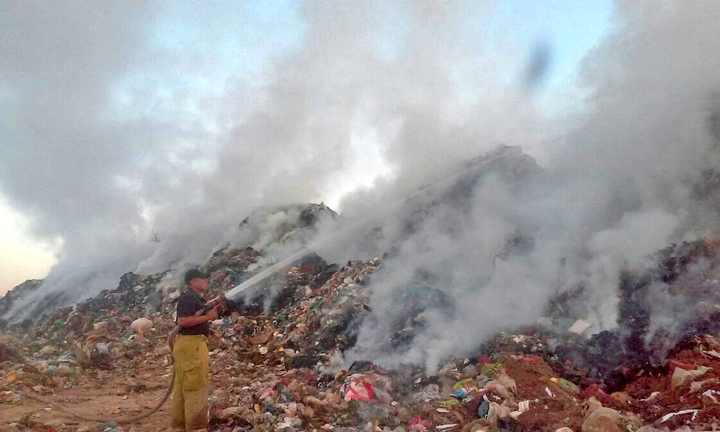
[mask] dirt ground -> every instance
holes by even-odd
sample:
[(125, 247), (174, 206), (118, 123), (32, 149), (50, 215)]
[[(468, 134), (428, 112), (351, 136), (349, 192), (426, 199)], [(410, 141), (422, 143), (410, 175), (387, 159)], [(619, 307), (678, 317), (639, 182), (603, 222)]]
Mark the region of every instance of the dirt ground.
[[(83, 377), (78, 385), (67, 389), (60, 390), (53, 394), (41, 395), (43, 398), (54, 401), (80, 414), (95, 416), (122, 417), (137, 415), (153, 407), (162, 397), (171, 376), (167, 367), (150, 361), (145, 361), (135, 378), (113, 371), (102, 371), (92, 372), (87, 378)], [(75, 431), (85, 426), (94, 432), (100, 424), (76, 419), (51, 406), (27, 399), (23, 399), (14, 403), (0, 403), (0, 431), (13, 429), (7, 425), (14, 423), (32, 424), (34, 430), (51, 431)], [(123, 430), (148, 431), (158, 431), (165, 430), (169, 417), (169, 401), (157, 413), (137, 423), (121, 426)]]

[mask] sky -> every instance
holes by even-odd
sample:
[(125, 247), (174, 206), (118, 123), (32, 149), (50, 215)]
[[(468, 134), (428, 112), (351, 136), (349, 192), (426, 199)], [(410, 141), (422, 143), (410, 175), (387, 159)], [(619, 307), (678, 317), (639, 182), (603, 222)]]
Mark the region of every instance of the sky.
[[(195, 2), (110, 2), (103, 5), (77, 1), (71, 10), (56, 11), (34, 2), (4, 2), (0, 7), (0, 55), (5, 66), (0, 66), (0, 114), (6, 114), (0, 124), (0, 157), (8, 156), (22, 172), (0, 175), (0, 294), (27, 279), (45, 277), (52, 266), (70, 256), (85, 256), (70, 260), (76, 267), (94, 254), (85, 233), (105, 233), (111, 242), (114, 227), (139, 231), (167, 205), (157, 195), (177, 196), (190, 180), (177, 173), (192, 172), (197, 178), (228, 168), (222, 162), (239, 156), (222, 152), (229, 129), (263, 107), (266, 86), (279, 86), (274, 77), (283, 73), (283, 62), (315, 37), (308, 33), (309, 22), (316, 16), (332, 19), (334, 4), (321, 2), (205, 2), (201, 8)], [(584, 59), (610, 32), (613, 6), (610, 1), (512, 1), (449, 4), (462, 11), (463, 31), (451, 35), (461, 46), (482, 52), (483, 64), (448, 58), (453, 89), (470, 104), (477, 100), (474, 79), (482, 80), (485, 73), (502, 83), (518, 83), (529, 58), (537, 51), (546, 53), (547, 77), (535, 87), (535, 104), (550, 117), (567, 116), (583, 109), (585, 97), (577, 76)], [(378, 145), (379, 137), (372, 118), (355, 117), (348, 127), (349, 144), (336, 162), (343, 170), (327, 169), (319, 178), (312, 196), (337, 208), (346, 194), (394, 174), (394, 164)], [(400, 2), (397, 7), (380, 7), (380, 24), (373, 23), (373, 15), (358, 15), (358, 20), (377, 33), (357, 32), (357, 39), (341, 41), (379, 52), (380, 60), (394, 60), (402, 50), (403, 36), (411, 25)], [(313, 78), (312, 64), (292, 71), (288, 79)], [(138, 219), (126, 227), (102, 221)], [(355, 24), (338, 22), (338, 33)], [(332, 68), (333, 58), (321, 59), (320, 63)], [(317, 111), (316, 115), (331, 116), (337, 113)], [(271, 175), (283, 175), (279, 164)], [(442, 16), (446, 11), (430, 10), (431, 14)], [(305, 152), (312, 153), (316, 147), (304, 146)], [(147, 184), (163, 185), (151, 191)], [(316, 149), (329, 152), (333, 145)], [(303, 179), (289, 173), (287, 179)]]
[(4, 292), (29, 279), (39, 279), (44, 277), (51, 266), (55, 261), (53, 245), (47, 243), (33, 237), (28, 231), (28, 221), (5, 203), (1, 203), (0, 208), (0, 236), (3, 246), (0, 250), (0, 261), (1, 265), (0, 274), (0, 292)]

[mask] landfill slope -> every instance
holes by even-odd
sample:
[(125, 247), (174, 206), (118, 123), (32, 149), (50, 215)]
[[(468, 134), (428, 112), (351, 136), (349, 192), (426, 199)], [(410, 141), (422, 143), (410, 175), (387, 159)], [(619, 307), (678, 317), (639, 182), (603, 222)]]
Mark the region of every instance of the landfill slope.
[[(372, 302), (378, 279), (387, 274), (396, 250), (374, 259), (328, 262), (310, 249), (286, 265), (277, 265), (277, 251), (294, 251), (313, 240), (324, 222), (337, 222), (340, 216), (321, 203), (259, 209), (238, 224), (246, 239), (242, 247), (227, 245), (214, 251), (199, 268), (210, 274), (208, 300), (274, 268), (275, 272), (230, 300), (211, 327), (211, 431), (267, 430), (400, 431), (593, 431), (714, 430), (720, 421), (720, 243), (711, 238), (669, 245), (618, 276), (617, 327), (600, 331), (591, 325), (587, 286), (580, 282), (548, 299), (541, 317), (529, 325), (525, 316), (512, 317), (518, 325), (505, 327), (474, 345), (444, 356), (435, 369), (405, 360), (391, 364), (381, 361), (388, 353), (399, 359), (428, 331), (427, 316), (454, 318), (460, 305), (450, 289), (428, 271), (417, 273), (407, 285), (397, 285), (381, 311)], [(28, 393), (52, 400), (85, 415), (124, 417), (143, 413), (162, 397), (173, 368), (165, 338), (174, 326), (173, 312), (181, 290), (182, 270), (172, 268), (152, 275), (122, 274), (117, 287), (69, 306), (60, 298), (43, 299), (40, 312), (21, 322), (0, 322), (0, 429), (14, 431), (128, 430), (157, 432), (167, 424), (167, 407), (134, 425), (95, 424), (75, 419), (55, 408), (25, 397)], [(533, 160), (512, 148), (501, 148), (496, 153), (468, 163), (460, 176), (440, 192), (407, 203), (397, 241), (411, 234), (433, 208), (462, 213), (477, 183), (499, 179), (519, 192), (544, 174)], [(529, 253), (536, 241), (529, 232), (517, 230), (493, 257), (495, 263)], [(41, 287), (41, 281), (28, 281), (0, 300), (4, 312)]]
[[(3, 317), (11, 311), (15, 302), (23, 298), (40, 288), (43, 282), (42, 278), (35, 280), (28, 280), (18, 285), (6, 293), (0, 300), (0, 317)], [(7, 325), (7, 320), (0, 319), (0, 324)]]
[[(658, 252), (664, 258), (658, 266), (628, 274), (619, 290), (632, 290), (633, 295), (625, 294), (620, 308), (641, 308), (654, 279), (665, 281), (667, 304), (673, 304), (673, 297), (693, 297), (698, 309), (695, 319), (674, 334), (660, 332), (647, 336), (648, 326), (633, 322), (614, 333), (583, 334), (581, 324), (559, 332), (556, 326), (573, 318), (559, 311), (570, 311), (580, 292), (562, 295), (549, 304), (547, 316), (536, 325), (502, 332), (468, 356), (448, 359), (434, 375), (411, 363), (387, 370), (369, 361), (343, 362), (343, 352), (355, 345), (359, 323), (374, 316), (368, 305), (369, 278), (383, 267), (382, 259), (331, 264), (312, 254), (279, 271), (273, 279), (212, 324), (211, 351), (211, 431), (269, 430), (361, 430), (554, 431), (695, 430), (713, 430), (720, 415), (720, 342), (715, 324), (720, 303), (714, 285), (716, 243), (702, 241), (668, 248)], [(157, 290), (165, 274), (146, 276), (125, 274), (117, 288), (72, 307), (57, 310), (41, 322), (28, 327), (10, 326), (0, 335), (0, 372), (2, 387), (0, 413), (3, 430), (33, 431), (112, 430), (156, 431), (166, 425), (166, 409), (136, 425), (97, 425), (72, 419), (53, 408), (22, 397), (15, 389), (40, 395), (87, 414), (100, 414), (115, 417), (140, 413), (160, 398), (171, 370), (165, 338), (172, 327), (177, 288)], [(249, 248), (218, 250), (202, 268), (210, 271), (210, 297), (263, 269), (263, 251)], [(663, 358), (631, 349), (637, 337), (662, 339)], [(153, 327), (133, 330), (133, 322), (146, 315)], [(415, 302), (411, 313), (421, 314), (422, 302)], [(414, 295), (433, 295), (422, 289)]]

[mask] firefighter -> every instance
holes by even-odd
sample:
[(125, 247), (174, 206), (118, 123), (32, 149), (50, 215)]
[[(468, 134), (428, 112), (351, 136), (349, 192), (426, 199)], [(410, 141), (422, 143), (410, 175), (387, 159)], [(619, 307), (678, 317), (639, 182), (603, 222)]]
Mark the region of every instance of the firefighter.
[(219, 317), (216, 307), (203, 314), (195, 315), (204, 308), (205, 301), (202, 296), (208, 288), (208, 276), (197, 269), (193, 269), (186, 272), (184, 280), (187, 287), (178, 299), (176, 324), (181, 328), (174, 342), (173, 353), (175, 376), (171, 410), (171, 431), (207, 431), (209, 416), (208, 406), (209, 378), (209, 355), (207, 341), (210, 330), (209, 322)]

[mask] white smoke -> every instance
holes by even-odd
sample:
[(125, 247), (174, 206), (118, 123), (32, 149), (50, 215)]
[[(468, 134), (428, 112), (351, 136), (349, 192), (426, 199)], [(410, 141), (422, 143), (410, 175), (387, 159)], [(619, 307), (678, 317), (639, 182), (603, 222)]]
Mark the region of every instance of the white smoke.
[[(718, 165), (718, 139), (707, 125), (717, 107), (720, 61), (713, 48), (720, 35), (720, 4), (713, 2), (617, 2), (612, 34), (584, 60), (581, 85), (588, 91), (587, 114), (552, 120), (544, 116), (533, 100), (542, 71), (536, 58), (527, 82), (506, 84), (496, 63), (468, 33), (492, 7), (469, 8), (464, 2), (386, 4), (310, 2), (299, 11), (307, 27), (298, 42), (266, 64), (259, 84), (232, 75), (218, 90), (194, 95), (175, 74), (204, 63), (157, 45), (152, 37), (158, 11), (147, 6), (111, 11), (98, 4), (86, 10), (64, 6), (41, 11), (19, 2), (2, 14), (2, 39), (18, 42), (1, 46), (0, 80), (3, 90), (3, 129), (10, 130), (0, 156), (0, 186), (13, 205), (36, 218), (36, 234), (66, 239), (59, 261), (38, 293), (17, 307), (29, 314), (42, 296), (59, 295), (68, 303), (116, 286), (119, 276), (130, 270), (148, 273), (200, 263), (221, 245), (251, 241), (235, 231), (237, 224), (257, 207), (320, 200), (351, 165), (360, 135), (383, 156), (393, 173), (346, 197), (340, 206), (347, 224), (356, 223), (463, 169), (462, 163), (504, 144), (519, 145), (541, 163), (544, 173), (535, 172), (513, 185), (513, 175), (490, 174), (469, 190), (461, 210), (451, 205), (434, 205), (442, 191), (425, 194), (373, 223), (376, 229), (318, 252), (332, 261), (391, 254), (372, 282), (372, 306), (378, 317), (391, 316), (394, 298), (422, 275), (432, 275), (432, 284), (454, 300), (455, 315), (429, 310), (423, 317), (424, 329), (406, 351), (377, 359), (382, 362), (417, 361), (434, 368), (446, 354), (471, 350), (495, 331), (536, 321), (551, 295), (582, 283), (588, 288), (588, 316), (596, 330), (615, 326), (617, 274), (670, 241), (706, 235), (715, 231), (717, 216), (710, 200), (698, 200), (694, 191), (703, 171)], [(381, 344), (391, 323), (381, 320), (362, 329), (358, 347), (371, 351)], [(198, 17), (202, 29), (229, 12), (214, 5)], [(178, 86), (151, 93), (153, 73)], [(134, 77), (143, 84), (120, 93), (111, 91)], [(268, 223), (258, 246), (270, 243), (275, 224)], [(196, 56), (219, 47), (210, 40), (198, 45)], [(506, 250), (507, 242), (533, 240), (523, 248)], [(55, 26), (43, 27), (44, 17), (58, 15)], [(157, 106), (162, 116), (142, 115)], [(128, 116), (112, 116), (120, 104)], [(153, 230), (161, 242), (148, 242)], [(423, 216), (408, 213), (424, 207)]]
[[(708, 126), (720, 80), (716, 72), (720, 57), (712, 54), (712, 42), (719, 37), (719, 4), (703, 3), (703, 7), (682, 2), (665, 5), (618, 3), (615, 32), (586, 61), (586, 84), (592, 92), (592, 110), (562, 141), (542, 145), (545, 175), (531, 180), (532, 188), (522, 193), (510, 193), (502, 182), (483, 182), (475, 187), (471, 209), (462, 215), (442, 208), (427, 213), (421, 225), (405, 237), (383, 238), (386, 243), (402, 242), (383, 270), (373, 281), (373, 307), (379, 320), (367, 320), (361, 329), (358, 346), (349, 358), (372, 356), (381, 363), (420, 362), (434, 370), (446, 355), (469, 353), (494, 333), (532, 323), (541, 316), (550, 296), (581, 284), (586, 287), (587, 315), (595, 331), (617, 327), (618, 278), (622, 269), (640, 268), (645, 258), (671, 242), (717, 233), (717, 206), (709, 199), (699, 200), (695, 191), (704, 182), (702, 172), (717, 166), (718, 141)], [(406, 290), (422, 272), (436, 275), (435, 286), (454, 299), (458, 310), (453, 314), (426, 314), (411, 346), (389, 353), (372, 350), (389, 346), (390, 329), (397, 318), (398, 306), (391, 301), (391, 293)], [(414, 167), (402, 173), (396, 184), (408, 181), (401, 176), (417, 174), (418, 153), (436, 164), (446, 147), (430, 147), (412, 152), (390, 151), (399, 167)], [(496, 261), (493, 255), (518, 229), (535, 239), (531, 251)], [(470, 124), (463, 124), (435, 133), (432, 138), (441, 143), (457, 143), (456, 135)], [(363, 202), (369, 193), (347, 198), (345, 216), (367, 212)], [(408, 149), (424, 140), (401, 137), (388, 145), (393, 149)], [(398, 194), (402, 187), (392, 184), (384, 195)]]
[[(476, 40), (463, 37), (475, 17), (488, 11), (484, 5), (468, 10), (462, 3), (393, 5), (311, 2), (298, 10), (305, 30), (283, 27), (276, 37), (266, 21), (249, 21), (242, 5), (229, 9), (213, 2), (198, 10), (177, 5), (59, 5), (42, 9), (29, 2), (9, 2), (2, 15), (2, 57), (7, 60), (0, 65), (4, 135), (0, 175), (3, 194), (14, 207), (32, 218), (36, 235), (64, 241), (58, 264), (50, 270), (43, 288), (16, 309), (33, 316), (32, 306), (43, 296), (61, 297), (60, 304), (75, 301), (114, 287), (116, 278), (128, 271), (148, 273), (201, 262), (229, 235), (228, 231), (255, 208), (299, 202), (319, 202), (335, 180), (352, 164), (358, 137), (372, 137), (391, 160), (407, 152), (417, 156), (398, 169), (420, 172), (433, 169), (427, 150), (436, 146), (433, 129), (446, 129), (473, 115), (478, 126), (452, 139), (460, 143), (476, 142), (475, 131), (481, 131), (491, 142), (533, 134), (513, 120), (523, 103), (516, 97), (508, 99), (490, 59), (484, 56)], [(214, 56), (228, 57), (228, 38), (247, 44), (256, 34), (270, 34), (264, 43), (267, 50), (284, 37), (301, 41), (285, 42), (286, 52), (259, 51), (262, 75), (254, 76), (239, 68), (219, 75), (213, 65)], [(482, 153), (482, 149), (457, 145), (442, 156), (455, 161)], [(399, 133), (406, 143), (421, 139), (414, 148), (383, 147)], [(215, 27), (224, 38), (195, 36)], [(178, 42), (157, 38), (169, 29)], [(456, 64), (473, 73), (456, 74)], [(219, 87), (204, 85), (210, 77)], [(402, 31), (398, 32), (397, 18), (402, 19)], [(177, 43), (187, 48), (179, 53)]]

